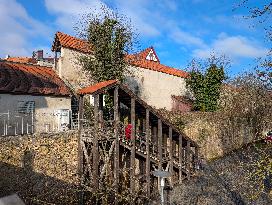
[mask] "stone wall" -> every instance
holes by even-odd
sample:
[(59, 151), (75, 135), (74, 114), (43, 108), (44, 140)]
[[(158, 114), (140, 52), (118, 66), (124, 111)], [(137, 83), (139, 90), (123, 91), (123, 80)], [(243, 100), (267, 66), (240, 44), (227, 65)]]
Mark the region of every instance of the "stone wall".
[(76, 204), (76, 198), (78, 178), (77, 173), (77, 132), (70, 132), (65, 132), (52, 135), (48, 134), (27, 135), (21, 136), (0, 137), (0, 197), (14, 193), (18, 193), (27, 204)]
[(251, 125), (244, 121), (236, 122), (237, 123), (232, 122), (227, 119), (221, 118), (215, 114), (213, 115), (209, 113), (211, 116), (198, 117), (190, 122), (187, 123), (184, 129), (184, 133), (192, 139), (197, 142), (200, 147), (200, 152), (206, 159), (210, 160), (218, 158), (223, 156), (223, 155), (241, 147), (246, 144), (247, 144), (256, 140), (253, 129)]
[[(178, 113), (172, 113), (165, 110), (160, 110), (160, 112), (182, 131), (187, 136), (198, 144), (200, 148), (200, 154), (208, 160), (211, 160), (219, 158), (232, 151), (240, 148), (243, 146), (261, 139), (256, 137), (254, 129), (254, 123), (244, 118), (230, 118), (219, 112), (207, 113), (209, 112), (200, 112)], [(267, 128), (262, 131), (265, 133), (272, 127), (272, 122), (269, 123), (271, 124), (267, 124)]]

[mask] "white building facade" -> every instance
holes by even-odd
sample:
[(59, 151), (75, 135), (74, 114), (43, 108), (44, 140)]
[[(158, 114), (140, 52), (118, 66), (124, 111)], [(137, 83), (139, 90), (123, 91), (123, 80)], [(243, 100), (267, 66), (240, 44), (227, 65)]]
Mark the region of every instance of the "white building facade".
[[(185, 96), (187, 93), (185, 79), (188, 75), (187, 73), (181, 70), (169, 67), (161, 64), (157, 55), (153, 47), (150, 47), (139, 53), (128, 56), (129, 62), (129, 69), (132, 74), (127, 76), (127, 84), (135, 93), (149, 104), (157, 109), (165, 108), (170, 111), (173, 107), (172, 96)], [(55, 68), (60, 77), (71, 84), (71, 86), (77, 89), (88, 86), (92, 83), (79, 64), (78, 60), (78, 56), (83, 55), (91, 55), (92, 52), (85, 41), (63, 33), (57, 32), (55, 38), (52, 48), (52, 50), (56, 52), (58, 57), (58, 62)]]

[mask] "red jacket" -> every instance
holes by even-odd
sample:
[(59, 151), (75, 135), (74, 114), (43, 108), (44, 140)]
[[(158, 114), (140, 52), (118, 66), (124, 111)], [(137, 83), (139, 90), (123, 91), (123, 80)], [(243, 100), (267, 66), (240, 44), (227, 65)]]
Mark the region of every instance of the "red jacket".
[(128, 124), (125, 128), (125, 132), (126, 140), (130, 140), (131, 138), (132, 125), (130, 124)]

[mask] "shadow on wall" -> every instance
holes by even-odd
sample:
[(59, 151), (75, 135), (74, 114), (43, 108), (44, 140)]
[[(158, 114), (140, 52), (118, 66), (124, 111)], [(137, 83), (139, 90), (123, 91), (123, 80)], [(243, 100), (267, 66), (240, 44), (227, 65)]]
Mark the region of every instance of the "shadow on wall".
[(32, 150), (25, 150), (22, 159), (22, 167), (24, 168), (14, 166), (6, 163), (0, 162), (0, 198), (4, 196), (10, 195), (16, 193), (23, 199), (26, 204), (77, 204), (76, 195), (77, 197), (77, 187), (74, 185), (43, 174), (39, 173), (33, 171), (33, 164), (35, 156), (35, 152)]
[[(135, 80), (135, 76), (127, 76), (125, 81), (125, 85), (127, 85), (133, 92), (135, 94), (143, 100), (145, 101), (147, 100), (147, 96), (144, 95), (144, 86), (139, 83), (139, 82)], [(141, 80), (143, 85), (143, 80), (144, 80), (143, 77)]]

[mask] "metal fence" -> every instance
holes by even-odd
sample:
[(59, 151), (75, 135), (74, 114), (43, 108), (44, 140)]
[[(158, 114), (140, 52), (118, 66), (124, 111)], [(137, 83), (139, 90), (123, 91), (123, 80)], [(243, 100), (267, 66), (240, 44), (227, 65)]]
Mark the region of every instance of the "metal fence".
[(4, 113), (0, 113), (0, 136), (21, 135), (25, 134), (42, 133), (58, 132), (70, 130), (76, 130), (78, 127), (78, 113), (72, 113), (70, 110), (64, 117), (64, 113), (50, 112), (39, 112), (21, 113), (17, 111), (12, 111), (8, 110), (8, 111)]

